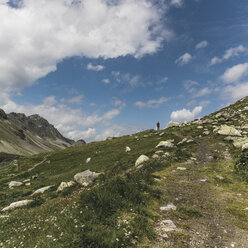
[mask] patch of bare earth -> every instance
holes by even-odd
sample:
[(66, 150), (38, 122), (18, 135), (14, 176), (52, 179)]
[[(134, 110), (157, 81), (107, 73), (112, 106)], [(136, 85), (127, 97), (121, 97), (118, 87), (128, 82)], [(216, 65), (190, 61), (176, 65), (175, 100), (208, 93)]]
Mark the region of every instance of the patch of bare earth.
[[(232, 217), (226, 210), (229, 200), (235, 200), (236, 195), (230, 189), (217, 184), (208, 178), (212, 176), (207, 170), (201, 170), (206, 166), (209, 161), (214, 161), (220, 156), (216, 153), (218, 149), (214, 146), (210, 146), (202, 142), (198, 144), (198, 150), (196, 154), (196, 161), (189, 163), (190, 162), (179, 165), (186, 168), (186, 170), (177, 169), (178, 165), (167, 171), (161, 187), (168, 202), (172, 202), (178, 209), (175, 211), (160, 211), (161, 220), (171, 220), (176, 225), (177, 229), (166, 233), (168, 237), (161, 235), (158, 239), (157, 243), (150, 247), (167, 247), (180, 248), (189, 247), (202, 248), (206, 247), (221, 248), (231, 247), (244, 248), (248, 248), (248, 231), (237, 226)], [(227, 148), (223, 145), (223, 150), (226, 160), (232, 159)], [(239, 200), (247, 201), (247, 196)], [(156, 225), (159, 227), (159, 223)]]

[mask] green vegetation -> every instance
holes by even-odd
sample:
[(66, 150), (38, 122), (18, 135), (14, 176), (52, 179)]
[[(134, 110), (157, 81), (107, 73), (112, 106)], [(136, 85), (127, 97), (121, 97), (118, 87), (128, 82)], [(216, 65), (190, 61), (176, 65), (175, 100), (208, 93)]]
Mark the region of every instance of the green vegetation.
[(242, 179), (248, 183), (248, 151), (244, 152), (243, 152), (238, 160), (235, 165), (235, 169), (236, 173), (242, 177)]

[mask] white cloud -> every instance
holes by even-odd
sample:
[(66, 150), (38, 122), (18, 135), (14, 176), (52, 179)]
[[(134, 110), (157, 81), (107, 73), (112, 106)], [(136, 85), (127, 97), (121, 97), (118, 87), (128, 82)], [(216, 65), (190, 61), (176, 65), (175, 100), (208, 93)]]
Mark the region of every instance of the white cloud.
[(210, 65), (215, 65), (215, 64), (223, 62), (225, 60), (227, 60), (231, 58), (232, 57), (238, 56), (243, 53), (246, 53), (248, 50), (247, 48), (242, 45), (239, 45), (239, 46), (232, 48), (229, 49), (225, 51), (225, 54), (221, 57), (223, 58), (216, 57), (216, 56), (211, 59)]
[(107, 120), (113, 119), (115, 117), (120, 114), (120, 110), (118, 109), (113, 109), (105, 113), (102, 117), (102, 119)]
[(206, 87), (202, 89), (194, 92), (192, 96), (192, 97), (196, 98), (204, 96), (208, 94), (212, 93), (212, 90)]
[(208, 46), (208, 42), (206, 41), (202, 41), (196, 45), (196, 49), (200, 49), (204, 48)]
[(248, 96), (248, 82), (245, 82), (245, 83), (234, 85), (236, 86), (229, 86), (224, 89), (223, 94), (223, 95), (225, 98), (234, 100), (234, 101), (242, 98)]
[(6, 2), (2, 0), (0, 7), (0, 14), (1, 18), (0, 27), (0, 86), (2, 91), (6, 91), (19, 90), (26, 86), (28, 86), (38, 79), (56, 70), (56, 64), (66, 58), (74, 56), (83, 56), (91, 58), (116, 58), (120, 56), (131, 55), (136, 57), (140, 57), (146, 54), (152, 54), (158, 50), (165, 39), (170, 39), (171, 33), (162, 23), (162, 19), (163, 11), (155, 4), (148, 0), (124, 0), (120, 1), (90, 0), (79, 1), (71, 0), (45, 0), (41, 1), (33, 0), (23, 0), (21, 8), (11, 8)]
[(171, 120), (174, 121), (179, 122), (190, 121), (194, 119), (200, 114), (202, 110), (202, 106), (197, 106), (191, 111), (187, 109), (184, 108), (184, 109), (172, 112), (171, 115)]
[(50, 97), (46, 97), (43, 101), (43, 104), (46, 106), (51, 106), (57, 103), (57, 100), (56, 102), (55, 96), (48, 96)]
[(221, 77), (222, 81), (226, 83), (233, 83), (238, 81), (245, 76), (248, 75), (248, 63), (243, 63), (245, 64), (239, 64), (227, 69), (223, 75)]
[(84, 140), (88, 140), (94, 138), (96, 134), (96, 129), (92, 128), (88, 128), (86, 131), (74, 130), (70, 131), (66, 134), (68, 138), (75, 140), (84, 139)]
[(168, 98), (164, 97), (161, 97), (161, 98), (153, 100), (150, 100), (146, 102), (143, 102), (139, 101), (135, 103), (135, 106), (141, 108), (157, 108), (164, 103), (168, 101)]
[(201, 85), (197, 82), (192, 80), (186, 80), (184, 83), (184, 87), (187, 91), (187, 92), (192, 94), (193, 92), (194, 94), (195, 90), (194, 86), (196, 86)]
[(183, 0), (171, 0), (171, 3), (169, 3), (173, 6), (177, 7), (181, 7), (183, 4), (184, 3)]
[(104, 69), (104, 66), (100, 65), (92, 65), (92, 63), (90, 63), (87, 65), (87, 69), (90, 70), (96, 71), (100, 71)]
[(106, 78), (107, 79), (103, 79), (102, 82), (106, 84), (109, 84), (110, 82), (110, 80)]
[(188, 64), (193, 58), (189, 53), (185, 53), (185, 54), (178, 58), (175, 62), (176, 64), (183, 65)]

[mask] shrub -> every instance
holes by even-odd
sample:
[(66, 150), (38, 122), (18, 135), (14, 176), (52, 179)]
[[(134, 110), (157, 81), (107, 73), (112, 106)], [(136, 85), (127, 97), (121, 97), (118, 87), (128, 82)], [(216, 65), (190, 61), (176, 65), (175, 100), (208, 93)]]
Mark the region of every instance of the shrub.
[(242, 179), (248, 183), (248, 151), (244, 152), (243, 152), (238, 160), (235, 165), (235, 172), (242, 177)]

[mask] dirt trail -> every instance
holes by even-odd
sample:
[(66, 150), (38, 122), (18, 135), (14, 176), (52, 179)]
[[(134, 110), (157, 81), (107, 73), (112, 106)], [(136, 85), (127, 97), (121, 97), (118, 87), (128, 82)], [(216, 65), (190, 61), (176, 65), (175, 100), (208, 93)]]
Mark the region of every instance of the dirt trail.
[[(179, 248), (188, 247), (203, 248), (207, 247), (220, 248), (227, 248), (231, 247), (244, 248), (248, 248), (248, 230), (242, 229), (236, 224), (232, 216), (226, 210), (230, 203), (236, 201), (237, 193), (217, 182), (213, 178), (213, 174), (210, 170), (208, 162), (213, 162), (218, 156), (216, 147), (212, 147), (201, 141), (198, 145), (198, 150), (196, 154), (196, 160), (189, 163), (180, 164), (187, 170), (178, 170), (176, 165), (169, 169), (164, 174), (163, 186), (161, 187), (167, 199), (167, 203), (171, 202), (177, 207), (177, 211), (161, 212), (162, 219), (169, 219), (173, 221), (178, 228), (177, 232), (172, 232), (168, 233), (168, 238), (158, 242), (155, 247), (168, 247)], [(248, 207), (247, 195), (239, 196), (239, 201), (246, 203)], [(228, 153), (227, 149), (223, 147), (226, 155)]]
[(47, 160), (47, 154), (42, 161), (38, 163), (35, 164), (35, 165), (28, 169), (28, 172), (32, 171), (34, 169), (43, 163)]

